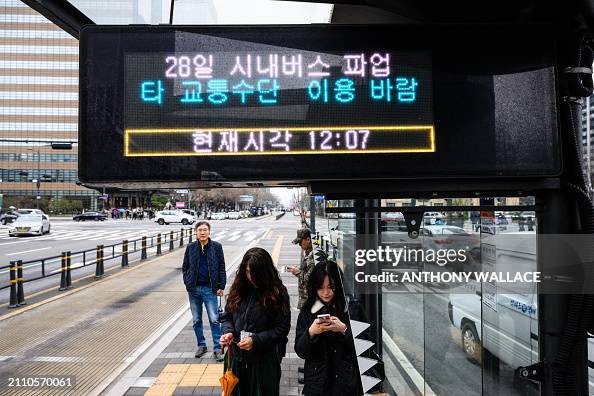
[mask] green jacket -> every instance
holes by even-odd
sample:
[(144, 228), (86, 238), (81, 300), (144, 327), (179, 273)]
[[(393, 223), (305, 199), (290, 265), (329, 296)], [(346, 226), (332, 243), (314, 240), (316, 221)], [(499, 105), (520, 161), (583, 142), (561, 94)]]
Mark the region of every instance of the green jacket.
[(306, 250), (302, 256), (302, 259), (300, 267), (300, 271), (298, 275), (298, 286), (299, 298), (298, 307), (300, 310), (307, 299), (307, 285), (310, 274), (315, 265), (314, 254), (315, 249), (311, 248)]

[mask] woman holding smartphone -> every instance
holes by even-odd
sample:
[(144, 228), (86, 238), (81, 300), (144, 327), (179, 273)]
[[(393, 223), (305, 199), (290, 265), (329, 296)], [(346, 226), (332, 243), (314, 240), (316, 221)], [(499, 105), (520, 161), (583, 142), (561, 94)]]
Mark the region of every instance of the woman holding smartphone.
[(305, 360), (303, 395), (309, 396), (328, 395), (353, 396), (358, 395), (359, 391), (356, 368), (356, 353), (349, 323), (345, 298), (342, 286), (340, 271), (336, 263), (332, 261), (323, 261), (314, 267), (308, 281), (308, 297), (299, 314), (296, 331), (295, 350), (298, 355)]
[[(220, 319), (223, 334), (220, 340), (221, 345), (229, 348), (227, 353), (231, 353), (231, 368), (240, 381), (232, 392), (234, 396), (278, 396), (281, 373), (280, 363), (285, 354), (287, 338), (290, 328), (290, 313), (289, 296), (269, 253), (261, 248), (251, 248), (245, 253), (229, 293), (225, 310)], [(227, 368), (227, 358), (223, 367)]]

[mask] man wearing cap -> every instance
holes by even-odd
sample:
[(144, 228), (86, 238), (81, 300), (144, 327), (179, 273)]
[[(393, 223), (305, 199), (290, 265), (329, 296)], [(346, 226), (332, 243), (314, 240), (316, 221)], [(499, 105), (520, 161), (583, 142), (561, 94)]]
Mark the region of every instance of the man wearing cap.
[(311, 230), (304, 228), (297, 231), (297, 237), (291, 242), (294, 244), (299, 244), (302, 250), (302, 257), (300, 267), (290, 266), (287, 267), (287, 271), (298, 277), (298, 284), (299, 298), (298, 307), (300, 310), (307, 298), (307, 284), (309, 276), (315, 264), (311, 236)]

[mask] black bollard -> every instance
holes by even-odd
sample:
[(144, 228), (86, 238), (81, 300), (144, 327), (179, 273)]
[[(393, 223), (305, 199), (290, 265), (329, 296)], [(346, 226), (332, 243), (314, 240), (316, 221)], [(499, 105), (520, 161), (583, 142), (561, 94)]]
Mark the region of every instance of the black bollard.
[(105, 260), (104, 245), (100, 245), (101, 257), (101, 276), (104, 276), (104, 264)]
[(67, 256), (66, 252), (62, 252), (61, 255), (61, 279), (60, 286), (59, 290), (62, 291), (67, 289), (66, 276), (66, 256)]
[(180, 233), (180, 242), (179, 246), (182, 247), (183, 245), (184, 234), (184, 230), (185, 229), (181, 228)]
[(96, 252), (96, 270), (95, 279), (98, 279), (102, 277), (104, 273), (103, 264), (103, 245), (97, 245)]
[(66, 281), (67, 287), (68, 289), (72, 288), (71, 271), (71, 251), (68, 251), (67, 254), (67, 262)]
[(17, 263), (17, 295), (18, 305), (25, 305), (27, 304), (25, 300), (24, 293), (24, 285), (23, 268), (23, 264), (22, 260), (18, 260)]
[(157, 255), (161, 255), (162, 254), (161, 247), (161, 233), (159, 233), (157, 237), (157, 249), (156, 253)]
[(124, 240), (122, 243), (122, 256), (121, 267), (127, 267), (128, 265), (128, 240)]
[(192, 243), (192, 237), (193, 231), (191, 227), (188, 232), (189, 234), (188, 244)]
[(141, 246), (141, 260), (145, 260), (147, 257), (147, 240), (146, 236), (144, 236), (142, 237)]
[(9, 304), (8, 308), (14, 308), (18, 307), (17, 286), (17, 265), (16, 261), (11, 261), (9, 269), (10, 269), (10, 297)]
[(171, 252), (174, 248), (174, 235), (173, 231), (170, 231), (170, 245), (169, 249)]

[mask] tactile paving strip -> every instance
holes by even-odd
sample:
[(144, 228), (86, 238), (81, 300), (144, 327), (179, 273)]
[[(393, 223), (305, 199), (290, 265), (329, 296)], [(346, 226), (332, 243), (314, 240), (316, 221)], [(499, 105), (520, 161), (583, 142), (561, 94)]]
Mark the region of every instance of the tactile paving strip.
[(172, 395), (177, 387), (220, 387), (219, 379), (223, 374), (223, 364), (167, 364), (159, 375), (152, 386), (148, 389), (144, 396), (167, 396)]

